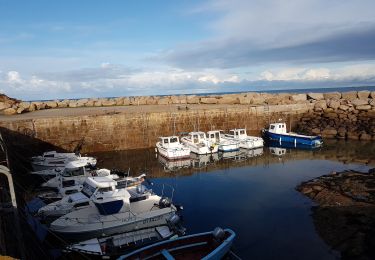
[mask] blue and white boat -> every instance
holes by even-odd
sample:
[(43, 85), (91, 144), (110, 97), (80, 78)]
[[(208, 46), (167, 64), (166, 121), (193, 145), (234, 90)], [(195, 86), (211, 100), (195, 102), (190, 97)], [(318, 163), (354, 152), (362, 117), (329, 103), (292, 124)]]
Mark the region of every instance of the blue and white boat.
[(134, 251), (132, 253), (124, 255), (118, 258), (118, 260), (129, 259), (129, 260), (136, 259), (166, 259), (170, 260), (177, 259), (189, 259), (216, 260), (221, 259), (229, 252), (235, 237), (235, 232), (229, 229), (214, 228), (216, 229), (214, 231), (196, 234), (180, 237), (175, 239), (162, 241), (142, 248)]
[(280, 144), (285, 143), (289, 143), (294, 144), (295, 148), (298, 145), (306, 145), (314, 147), (318, 147), (322, 145), (323, 141), (321, 137), (319, 136), (311, 136), (303, 135), (291, 132), (288, 133), (286, 128), (286, 124), (284, 123), (273, 123), (272, 125), (271, 123), (268, 129), (264, 129), (262, 130), (264, 138), (268, 141), (280, 142), (278, 143)]

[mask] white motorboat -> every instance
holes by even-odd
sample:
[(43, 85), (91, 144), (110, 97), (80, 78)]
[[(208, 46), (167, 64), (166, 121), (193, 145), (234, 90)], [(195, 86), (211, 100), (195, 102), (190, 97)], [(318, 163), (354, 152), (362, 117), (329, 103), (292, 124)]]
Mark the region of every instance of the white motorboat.
[(187, 168), (191, 167), (191, 160), (190, 156), (187, 158), (175, 160), (169, 160), (162, 156), (158, 156), (158, 160), (161, 165), (163, 165), (164, 169), (164, 171), (168, 172), (175, 171), (185, 168)]
[(181, 142), (186, 146), (190, 148), (191, 152), (198, 154), (207, 154), (214, 153), (218, 152), (218, 146), (208, 140), (207, 140), (206, 136), (204, 132), (190, 132), (188, 135), (181, 138)]
[[(176, 213), (177, 209), (167, 198), (149, 193), (133, 201), (130, 192), (126, 189), (111, 189), (111, 196), (104, 196), (100, 193), (94, 194), (89, 207), (77, 210), (63, 216), (52, 222), (49, 229), (56, 234), (67, 239), (82, 240), (91, 238), (111, 235), (119, 233), (123, 233), (156, 226), (165, 225), (168, 219)], [(96, 187), (91, 187), (93, 192)]]
[[(81, 191), (64, 197), (62, 199), (49, 204), (39, 209), (37, 215), (44, 217), (59, 217), (75, 210), (81, 209), (89, 206), (92, 198), (98, 194), (102, 194), (103, 197), (111, 196), (113, 191), (117, 188), (119, 189), (122, 188), (128, 189), (131, 196), (130, 200), (134, 200), (139, 199), (140, 196), (144, 196), (149, 191), (141, 184), (138, 186), (134, 186), (133, 183), (127, 183), (123, 186), (121, 182), (119, 183), (111, 178), (111, 176), (104, 177), (88, 177), (83, 184), (83, 187)], [(144, 176), (133, 178), (141, 180)]]
[(158, 142), (156, 144), (157, 152), (161, 155), (169, 159), (176, 159), (189, 158), (190, 154), (190, 149), (179, 142), (179, 138), (176, 136), (170, 136), (166, 137), (160, 137)]
[(41, 156), (32, 157), (31, 160), (31, 164), (34, 170), (35, 171), (39, 171), (54, 168), (64, 168), (69, 162), (76, 161), (83, 162), (88, 166), (95, 166), (97, 162), (97, 160), (93, 157), (84, 157), (79, 154), (77, 155), (73, 153), (58, 153), (54, 151), (50, 151), (52, 152), (47, 152), (45, 153)]
[(207, 140), (208, 140), (213, 144), (216, 146), (218, 146), (218, 151), (224, 152), (228, 152), (237, 151), (240, 149), (239, 145), (239, 141), (237, 141), (226, 139), (223, 138), (224, 135), (219, 131), (217, 130), (213, 131), (208, 131), (207, 134)]
[(253, 136), (248, 136), (246, 132), (246, 129), (233, 129), (229, 131), (229, 134), (225, 134), (224, 139), (235, 141), (239, 142), (239, 146), (240, 148), (249, 149), (253, 149), (257, 148), (262, 147), (264, 146), (264, 142), (262, 138)]

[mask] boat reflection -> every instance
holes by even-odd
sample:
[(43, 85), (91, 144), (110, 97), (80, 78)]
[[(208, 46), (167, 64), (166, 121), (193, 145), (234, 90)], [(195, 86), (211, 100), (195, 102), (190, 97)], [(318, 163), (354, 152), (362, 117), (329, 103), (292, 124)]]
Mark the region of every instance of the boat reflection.
[(219, 154), (217, 153), (213, 153), (211, 154), (199, 155), (195, 154), (191, 154), (192, 162), (192, 167), (195, 168), (203, 168), (215, 163), (216, 162), (220, 160)]
[(162, 156), (158, 155), (158, 160), (160, 164), (164, 167), (164, 171), (168, 172), (172, 172), (177, 171), (184, 168), (188, 168), (191, 167), (191, 158), (187, 158), (176, 160), (169, 160), (166, 158)]
[(286, 148), (274, 147), (269, 147), (269, 150), (272, 155), (281, 156), (285, 155), (287, 151), (287, 149)]
[(279, 148), (298, 149), (303, 150), (316, 150), (323, 147), (322, 146), (322, 145), (311, 146), (307, 145), (291, 143), (286, 142), (282, 143), (281, 143), (277, 141), (267, 141), (266, 144), (266, 146), (270, 147)]

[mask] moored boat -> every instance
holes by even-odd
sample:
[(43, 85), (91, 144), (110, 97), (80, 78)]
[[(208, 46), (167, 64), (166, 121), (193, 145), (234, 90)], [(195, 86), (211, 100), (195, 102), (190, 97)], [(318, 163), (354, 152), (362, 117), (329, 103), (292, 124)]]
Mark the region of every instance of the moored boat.
[(264, 142), (262, 138), (254, 136), (248, 136), (246, 132), (246, 129), (233, 129), (229, 131), (229, 134), (224, 134), (224, 139), (229, 140), (235, 141), (239, 142), (239, 147), (241, 148), (248, 149), (252, 149), (259, 148), (264, 146)]
[(156, 144), (157, 152), (161, 155), (169, 159), (176, 159), (189, 158), (190, 154), (190, 149), (179, 142), (179, 138), (176, 136), (170, 136), (166, 137), (160, 137), (158, 142)]
[(206, 136), (204, 132), (190, 132), (188, 135), (181, 138), (181, 142), (191, 150), (191, 152), (198, 154), (205, 154), (214, 153), (218, 152), (218, 146), (208, 140), (207, 140)]
[(223, 135), (220, 131), (217, 130), (213, 130), (215, 131), (208, 131), (207, 134), (207, 140), (208, 140), (213, 144), (217, 146), (218, 146), (218, 151), (225, 152), (227, 152), (238, 151), (240, 147), (239, 144), (239, 142), (237, 141), (226, 139), (223, 138), (224, 133)]
[(311, 136), (303, 135), (291, 132), (287, 132), (286, 125), (285, 123), (274, 123), (270, 125), (268, 129), (263, 129), (262, 131), (263, 135), (267, 141), (272, 141), (279, 142), (280, 146), (283, 143), (289, 143), (294, 145), (295, 146), (302, 145), (314, 147), (318, 147), (322, 145), (323, 143), (321, 136)]
[(202, 259), (206, 260), (221, 259), (229, 252), (235, 237), (234, 230), (217, 228), (214, 231), (196, 234), (180, 237), (175, 239), (162, 241), (142, 248), (134, 251), (134, 252), (121, 256), (118, 260), (130, 259), (166, 259), (170, 260), (175, 259)]

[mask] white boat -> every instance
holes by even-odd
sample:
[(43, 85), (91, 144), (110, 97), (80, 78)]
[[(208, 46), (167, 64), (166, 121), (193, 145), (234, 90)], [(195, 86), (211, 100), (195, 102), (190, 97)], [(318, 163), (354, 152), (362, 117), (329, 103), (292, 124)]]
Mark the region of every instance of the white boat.
[(244, 152), (247, 157), (248, 158), (252, 158), (257, 157), (262, 155), (264, 151), (263, 149), (265, 148), (261, 147), (258, 147), (260, 148), (250, 149), (241, 149), (243, 152), (244, 150)]
[(237, 151), (240, 149), (239, 142), (239, 141), (230, 140), (226, 139), (223, 138), (224, 135), (219, 131), (217, 130), (213, 130), (215, 131), (208, 131), (207, 134), (207, 140), (208, 140), (213, 144), (216, 146), (218, 146), (218, 151), (224, 152), (228, 152)]
[[(148, 194), (136, 200), (131, 200), (131, 195), (127, 189), (117, 189), (111, 190), (112, 196), (106, 197), (101, 194), (95, 194), (92, 199), (92, 205), (82, 209), (74, 211), (59, 218), (51, 223), (49, 230), (66, 239), (82, 240), (97, 237), (99, 237), (128, 232), (140, 229), (148, 228), (167, 224), (167, 220), (176, 213), (177, 209), (167, 198), (163, 198), (154, 194)], [(95, 187), (90, 187), (94, 191)]]
[(190, 156), (190, 149), (179, 142), (179, 138), (176, 136), (170, 136), (166, 137), (160, 137), (158, 142), (156, 144), (157, 152), (161, 155), (169, 159), (176, 159), (189, 158)]
[(162, 156), (158, 156), (158, 160), (161, 165), (163, 165), (164, 169), (164, 171), (169, 172), (171, 172), (179, 170), (185, 168), (190, 168), (191, 166), (191, 160), (190, 156), (187, 158), (175, 160), (168, 160), (164, 157)]
[[(122, 188), (121, 185), (110, 176), (104, 177), (88, 177), (83, 184), (83, 187), (81, 191), (64, 197), (62, 199), (49, 204), (39, 209), (37, 215), (44, 217), (59, 217), (75, 210), (81, 209), (89, 206), (92, 198), (98, 194), (102, 194), (103, 197), (107, 197), (112, 196), (113, 191), (117, 188)], [(127, 189), (131, 195), (130, 200), (135, 200), (149, 192), (143, 185), (135, 186), (131, 183), (127, 183), (122, 187)], [(143, 176), (139, 177), (136, 177), (137, 180), (143, 177)]]
[(203, 168), (215, 163), (220, 160), (219, 155), (218, 153), (215, 153), (211, 154), (206, 154), (202, 155), (194, 154), (192, 156), (191, 164), (193, 168)]
[(249, 149), (253, 149), (257, 148), (262, 147), (264, 146), (264, 142), (262, 138), (253, 136), (248, 136), (246, 132), (246, 129), (233, 129), (229, 131), (229, 134), (225, 134), (224, 139), (240, 142), (239, 143), (240, 148)]
[(198, 154), (207, 154), (214, 153), (218, 152), (218, 146), (208, 140), (207, 140), (206, 136), (204, 132), (190, 132), (188, 135), (181, 138), (181, 142), (186, 146), (190, 148), (191, 152)]
[(35, 171), (39, 171), (54, 168), (64, 168), (69, 162), (76, 161), (82, 162), (86, 164), (86, 166), (95, 166), (97, 162), (97, 160), (93, 157), (84, 157), (79, 154), (77, 155), (73, 153), (58, 153), (54, 151), (44, 153), (42, 156), (31, 157), (31, 164), (34, 170)]

